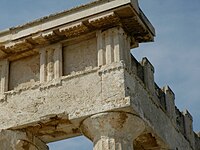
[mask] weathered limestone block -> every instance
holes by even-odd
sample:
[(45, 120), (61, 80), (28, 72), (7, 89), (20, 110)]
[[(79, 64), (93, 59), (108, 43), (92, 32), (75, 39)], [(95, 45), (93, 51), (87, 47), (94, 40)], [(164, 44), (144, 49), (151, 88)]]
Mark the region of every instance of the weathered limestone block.
[(144, 122), (137, 116), (133, 114), (122, 112), (107, 112), (103, 113), (100, 113), (92, 116), (88, 118), (83, 121), (80, 128), (81, 128), (83, 134), (93, 141), (94, 145), (94, 150), (133, 150), (133, 140), (137, 138), (144, 130), (145, 129)]
[(8, 89), (8, 85), (9, 71), (9, 61), (6, 59), (2, 60), (0, 62), (0, 80), (1, 78), (0, 83), (0, 93), (3, 93), (7, 91)]
[(112, 67), (111, 69), (111, 65), (106, 67), (102, 67), (100, 71), (101, 75), (102, 85), (102, 100), (103, 100), (107, 103), (111, 101), (115, 101), (118, 100), (123, 99), (125, 94), (124, 87), (124, 76), (123, 71), (124, 73), (123, 67), (123, 63), (113, 63)]
[(186, 136), (190, 143), (193, 148), (195, 147), (195, 142), (193, 128), (193, 119), (190, 113), (186, 110), (183, 112), (184, 118), (185, 132)]
[(175, 104), (175, 96), (173, 92), (170, 88), (169, 86), (165, 86), (163, 89), (163, 90), (165, 94), (166, 102), (166, 106), (167, 112), (170, 118), (174, 124), (175, 126), (176, 124), (176, 119)]
[(151, 93), (153, 95), (155, 94), (155, 90), (154, 75), (154, 68), (153, 66), (147, 58), (145, 58), (147, 57), (143, 58), (141, 63), (144, 68), (144, 81), (147, 88)]
[(76, 40), (73, 40), (66, 44), (63, 48), (63, 74), (64, 76), (72, 74), (76, 73), (74, 72), (79, 72), (91, 69), (97, 67), (97, 43), (95, 35), (95, 33), (93, 34), (89, 34), (83, 38), (76, 38)]
[(1, 130), (0, 133), (0, 149), (3, 150), (48, 150), (48, 146), (44, 143), (38, 138), (33, 136), (32, 134), (18, 131), (5, 130)]
[(26, 57), (23, 59), (19, 59), (12, 61), (10, 61), (9, 70), (9, 90), (13, 90), (18, 89), (30, 87), (30, 85), (34, 84), (37, 82), (39, 82), (40, 70), (39, 61), (40, 58), (38, 54), (34, 55), (31, 56), (27, 57)]
[(200, 132), (198, 133), (193, 134), (195, 135), (195, 150), (199, 150), (200, 148)]

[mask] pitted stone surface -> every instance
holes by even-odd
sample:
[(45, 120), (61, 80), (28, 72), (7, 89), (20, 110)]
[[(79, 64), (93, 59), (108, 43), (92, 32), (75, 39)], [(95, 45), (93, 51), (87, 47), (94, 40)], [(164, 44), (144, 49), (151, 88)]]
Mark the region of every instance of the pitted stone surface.
[(175, 95), (168, 85), (161, 89), (154, 81), (154, 67), (145, 57), (140, 63), (130, 54), (130, 49), (138, 47), (140, 43), (153, 41), (155, 34), (154, 28), (145, 16), (139, 7), (137, 0), (98, 0), (89, 4), (35, 21), (30, 23), (0, 32), (0, 136), (0, 150), (48, 150), (46, 143), (81, 135), (85, 135), (94, 142), (94, 150), (143, 150), (152, 149), (195, 150), (200, 150), (200, 139), (199, 135), (193, 132), (192, 124), (193, 118), (187, 110), (183, 114), (175, 105)]

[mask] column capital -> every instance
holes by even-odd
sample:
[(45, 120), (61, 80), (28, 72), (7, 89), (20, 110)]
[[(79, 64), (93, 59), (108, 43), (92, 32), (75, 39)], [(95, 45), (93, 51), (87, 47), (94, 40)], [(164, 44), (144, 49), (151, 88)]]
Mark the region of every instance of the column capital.
[(5, 150), (38, 150), (48, 150), (48, 146), (42, 141), (38, 138), (29, 133), (19, 131), (5, 130), (0, 130), (0, 149)]
[(144, 130), (145, 129), (145, 125), (142, 119), (137, 116), (136, 115), (124, 112), (106, 112), (104, 113), (100, 113), (87, 118), (82, 123), (80, 127), (83, 134), (93, 141), (94, 143), (94, 150), (133, 150), (133, 140), (137, 138)]

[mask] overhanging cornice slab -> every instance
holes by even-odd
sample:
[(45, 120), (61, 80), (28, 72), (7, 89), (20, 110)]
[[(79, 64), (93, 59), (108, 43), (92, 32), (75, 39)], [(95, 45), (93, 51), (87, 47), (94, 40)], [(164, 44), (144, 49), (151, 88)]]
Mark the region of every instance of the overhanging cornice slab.
[(31, 49), (35, 49), (37, 46), (46, 45), (54, 43), (65, 40), (95, 31), (96, 30), (109, 28), (113, 26), (122, 26), (127, 33), (131, 36), (135, 38), (139, 43), (144, 42), (152, 41), (155, 34), (154, 28), (139, 8), (137, 0), (99, 0), (83, 6), (82, 6), (66, 11), (53, 15), (16, 27), (0, 32), (0, 48), (1, 52), (0, 54), (0, 58), (4, 58), (9, 55), (21, 52), (28, 51)]

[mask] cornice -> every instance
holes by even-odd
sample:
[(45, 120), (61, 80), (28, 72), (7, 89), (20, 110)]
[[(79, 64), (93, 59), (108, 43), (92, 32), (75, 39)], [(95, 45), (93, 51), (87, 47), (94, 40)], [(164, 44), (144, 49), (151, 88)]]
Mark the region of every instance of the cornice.
[(0, 59), (7, 58), (12, 61), (16, 56), (21, 57), (27, 56), (35, 53), (37, 48), (43, 46), (52, 44), (63, 41), (98, 30), (105, 30), (112, 27), (121, 26), (125, 31), (129, 35), (135, 40), (140, 43), (145, 42), (153, 41), (155, 34), (155, 30), (151, 24), (140, 9), (136, 0), (100, 0), (69, 10), (56, 14), (45, 17), (29, 23), (0, 32)]

